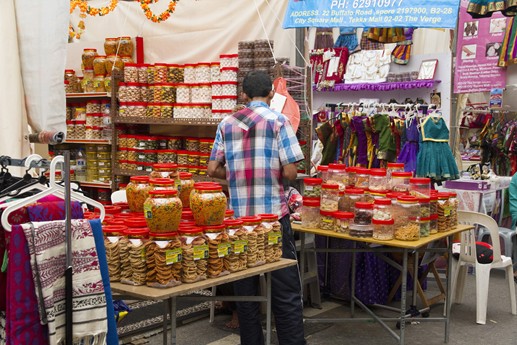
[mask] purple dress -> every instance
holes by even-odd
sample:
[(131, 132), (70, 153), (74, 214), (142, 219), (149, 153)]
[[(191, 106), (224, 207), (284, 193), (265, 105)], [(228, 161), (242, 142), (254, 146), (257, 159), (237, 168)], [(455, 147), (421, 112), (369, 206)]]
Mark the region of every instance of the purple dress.
[(401, 150), (397, 160), (400, 163), (405, 163), (405, 172), (411, 172), (415, 173), (416, 169), (417, 159), (419, 148), (419, 139), (420, 135), (418, 127), (418, 123), (417, 119), (413, 119), (410, 125), (406, 130), (406, 142)]
[(367, 138), (364, 124), (363, 120), (367, 117), (365, 116), (354, 116), (351, 121), (352, 127), (356, 134), (358, 143), (357, 148), (357, 153), (356, 163), (364, 166), (368, 166), (368, 156), (367, 152), (368, 146)]

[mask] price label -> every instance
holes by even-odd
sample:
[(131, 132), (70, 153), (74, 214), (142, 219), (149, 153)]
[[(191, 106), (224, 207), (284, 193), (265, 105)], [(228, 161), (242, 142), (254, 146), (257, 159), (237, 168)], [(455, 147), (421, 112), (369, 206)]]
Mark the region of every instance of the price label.
[(242, 240), (237, 240), (233, 242), (232, 252), (236, 254), (239, 254), (247, 252), (248, 248), (248, 241)]
[(175, 248), (177, 249), (167, 250), (166, 251), (166, 265), (169, 265), (183, 261), (182, 260), (182, 249), (180, 248)]
[(209, 249), (208, 245), (199, 245), (193, 247), (193, 254), (195, 262), (196, 260), (207, 259), (209, 256)]
[(281, 241), (282, 236), (281, 232), (274, 232), (272, 231), (268, 233), (268, 244), (271, 245), (275, 245), (280, 243)]
[(220, 243), (222, 244), (218, 244), (217, 253), (218, 251), (218, 257), (224, 257), (232, 253), (232, 247), (231, 243)]
[(445, 217), (449, 217), (451, 214), (451, 208), (447, 207), (445, 208), (444, 209), (444, 215)]
[(152, 206), (148, 204), (144, 204), (144, 214), (146, 219), (152, 219)]

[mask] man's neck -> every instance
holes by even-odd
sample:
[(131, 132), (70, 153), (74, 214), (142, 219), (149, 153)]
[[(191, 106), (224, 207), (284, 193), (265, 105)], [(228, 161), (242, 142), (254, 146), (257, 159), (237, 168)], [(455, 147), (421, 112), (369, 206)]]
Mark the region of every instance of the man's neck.
[(270, 100), (269, 97), (256, 97), (251, 99), (251, 102), (261, 102), (265, 103), (269, 105), (270, 104)]

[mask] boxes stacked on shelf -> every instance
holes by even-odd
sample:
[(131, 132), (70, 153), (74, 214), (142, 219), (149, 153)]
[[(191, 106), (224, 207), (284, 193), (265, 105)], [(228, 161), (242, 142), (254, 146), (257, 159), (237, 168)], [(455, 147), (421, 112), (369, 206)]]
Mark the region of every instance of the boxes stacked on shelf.
[(86, 152), (86, 181), (93, 182), (98, 182), (109, 183), (111, 180), (111, 149), (110, 145), (101, 145), (87, 144), (85, 154)]

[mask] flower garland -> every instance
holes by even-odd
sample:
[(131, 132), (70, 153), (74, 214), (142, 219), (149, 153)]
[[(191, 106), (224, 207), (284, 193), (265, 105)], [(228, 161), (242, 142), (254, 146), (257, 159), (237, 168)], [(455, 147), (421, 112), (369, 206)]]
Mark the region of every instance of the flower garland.
[(86, 0), (70, 0), (70, 13), (74, 13), (73, 12), (77, 6), (80, 10), (80, 17), (81, 19), (78, 24), (78, 31), (74, 31), (73, 27), (69, 26), (69, 38), (70, 40), (74, 38), (80, 39), (81, 36), (84, 31), (85, 27), (84, 19), (87, 14), (91, 16), (104, 16), (110, 13), (116, 8), (118, 4), (118, 0), (111, 0), (109, 5), (104, 7), (98, 8), (92, 7), (87, 4)]
[(176, 2), (179, 0), (171, 0), (168, 5), (167, 9), (159, 15), (155, 15), (152, 11), (149, 6), (149, 4), (157, 2), (157, 0), (140, 0), (140, 5), (147, 19), (151, 20), (152, 22), (157, 23), (164, 21), (166, 21), (175, 10), (176, 6)]

